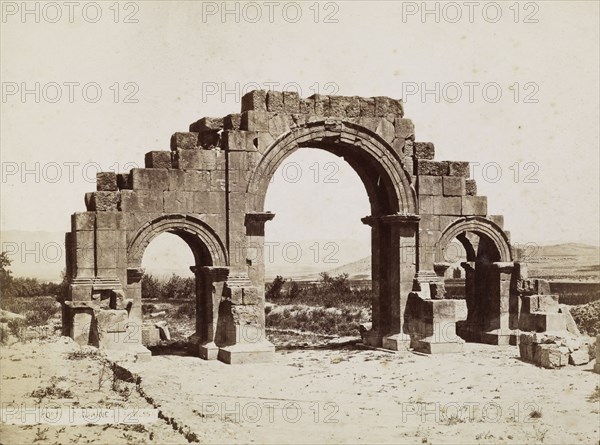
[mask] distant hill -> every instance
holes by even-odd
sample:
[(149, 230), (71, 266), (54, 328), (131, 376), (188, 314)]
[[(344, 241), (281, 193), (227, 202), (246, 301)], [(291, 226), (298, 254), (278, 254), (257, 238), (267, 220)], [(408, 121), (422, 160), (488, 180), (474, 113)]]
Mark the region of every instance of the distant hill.
[[(347, 273), (352, 280), (371, 279), (370, 242), (363, 240), (340, 239), (330, 240), (320, 240), (315, 239), (298, 241), (270, 241), (265, 251), (265, 261), (266, 279), (271, 281), (276, 275), (303, 280), (317, 279), (320, 272), (326, 271), (334, 275)], [(600, 280), (600, 247), (579, 243), (563, 243), (549, 245), (515, 244), (515, 259), (528, 263), (530, 277), (570, 279)], [(39, 278), (40, 280), (59, 281), (65, 267), (64, 244), (64, 232), (3, 231), (0, 235), (1, 249), (8, 252), (12, 261), (11, 268), (14, 276)], [(144, 265), (150, 273), (157, 275), (169, 275), (173, 273), (186, 276), (190, 274), (189, 267), (194, 260), (186, 245), (183, 249), (169, 237), (163, 239), (159, 238), (150, 244)]]

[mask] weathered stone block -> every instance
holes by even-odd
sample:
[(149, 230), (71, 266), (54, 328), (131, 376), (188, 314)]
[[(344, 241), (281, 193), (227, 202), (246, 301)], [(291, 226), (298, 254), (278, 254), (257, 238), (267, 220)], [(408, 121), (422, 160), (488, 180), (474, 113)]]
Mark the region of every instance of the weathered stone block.
[(155, 190), (121, 190), (121, 199), (119, 207), (119, 210), (127, 212), (163, 212), (163, 195)]
[(394, 122), (396, 133), (396, 137), (403, 139), (409, 139), (414, 141), (415, 135), (415, 129), (412, 120), (408, 119), (400, 118), (396, 118)]
[(209, 191), (208, 194), (208, 213), (218, 213), (223, 214), (226, 210), (226, 204), (225, 193), (220, 191)]
[[(429, 142), (414, 142), (414, 154), (417, 159), (429, 160), (433, 160), (435, 155), (435, 148), (433, 143)], [(448, 173), (443, 173), (446, 174)]]
[(578, 366), (579, 365), (587, 364), (590, 361), (589, 354), (587, 347), (571, 352), (569, 356), (569, 364)]
[(116, 173), (112, 172), (98, 172), (96, 176), (96, 187), (97, 191), (114, 191), (118, 190), (117, 182)]
[(98, 213), (96, 219), (96, 226), (97, 230), (106, 230), (121, 229), (123, 225), (123, 216), (122, 212), (115, 211), (113, 212), (106, 212)]
[(210, 209), (209, 206), (209, 192), (186, 192), (189, 193), (187, 203), (187, 211), (191, 213), (202, 214), (208, 213)]
[(216, 169), (216, 150), (179, 150), (176, 155), (175, 162), (176, 168), (186, 170), (203, 170), (208, 171)]
[(191, 198), (192, 192), (180, 191), (163, 191), (163, 206), (164, 212), (171, 213), (186, 213), (192, 210), (188, 210), (188, 202)]
[(489, 219), (496, 224), (502, 229), (504, 226), (504, 219), (503, 215), (489, 215), (488, 218)]
[(224, 129), (224, 119), (219, 117), (204, 117), (199, 120), (191, 124), (189, 128), (190, 132), (195, 132), (218, 131)]
[(248, 131), (255, 131), (268, 132), (269, 128), (269, 120), (270, 114), (265, 111), (246, 111), (241, 114), (241, 120), (240, 129)]
[(258, 148), (258, 134), (256, 131), (234, 130), (224, 131), (221, 138), (221, 149), (229, 151), (256, 151)]
[(538, 345), (539, 351), (539, 363), (542, 367), (547, 368), (556, 368), (568, 365), (568, 349), (556, 345), (548, 344)]
[(420, 175), (418, 178), (418, 185), (419, 195), (434, 195), (438, 196), (442, 195), (442, 177), (438, 176)]
[(327, 116), (331, 113), (330, 102), (330, 98), (326, 95), (314, 94), (309, 97), (314, 103), (314, 113), (319, 116)]
[(314, 100), (310, 98), (301, 98), (300, 101), (300, 113), (305, 114), (314, 114), (315, 109), (314, 104)]
[(94, 230), (95, 226), (96, 216), (95, 212), (90, 211), (86, 212), (77, 212), (71, 215), (71, 231), (88, 230)]
[(267, 107), (268, 112), (277, 112), (281, 113), (285, 112), (283, 92), (270, 90), (267, 93), (266, 101)]
[(92, 210), (99, 211), (117, 211), (120, 198), (120, 192), (116, 191), (99, 191), (93, 193), (92, 196), (90, 205)]
[(537, 311), (542, 312), (547, 312), (545, 313), (551, 312), (555, 313), (558, 312), (559, 306), (559, 295), (545, 295), (538, 295), (537, 297), (538, 304)]
[(338, 117), (346, 117), (351, 118), (360, 116), (360, 102), (358, 97), (353, 96), (349, 97), (345, 96), (330, 96), (330, 115)]
[(438, 215), (461, 215), (461, 197), (437, 197), (433, 197), (434, 203), (434, 213)]
[(130, 176), (129, 176), (133, 190), (169, 190), (169, 174), (167, 169), (161, 169), (157, 168), (149, 169), (143, 169), (135, 168), (130, 171)]
[(153, 168), (170, 169), (172, 168), (171, 153), (170, 151), (151, 151), (145, 154), (145, 168)]
[(260, 298), (258, 293), (258, 289), (255, 287), (244, 287), (243, 290), (243, 304), (246, 305), (256, 305), (260, 303)]
[(487, 213), (487, 197), (483, 196), (462, 196), (462, 215), (468, 216), (470, 215), (481, 216), (485, 216)]
[(448, 172), (448, 161), (439, 161), (423, 160), (419, 159), (417, 163), (417, 175), (443, 176), (447, 176)]
[(467, 179), (465, 182), (465, 188), (466, 194), (470, 196), (474, 196), (477, 195), (477, 187), (476, 180), (472, 179)]
[(376, 117), (375, 110), (375, 99), (371, 98), (359, 97), (360, 109), (360, 117)]
[(286, 113), (300, 113), (300, 98), (298, 92), (290, 91), (283, 91), (283, 98), (284, 108)]
[(470, 176), (469, 166), (469, 162), (449, 161), (449, 176), (457, 176), (467, 178)]
[(212, 172), (192, 170), (188, 170), (183, 172), (183, 185), (182, 190), (187, 191), (195, 191), (199, 192), (208, 190), (210, 186)]
[(245, 94), (242, 98), (242, 105), (241, 112), (252, 110), (263, 111), (267, 111), (267, 91), (261, 90), (254, 90)]
[(170, 147), (172, 151), (187, 149), (196, 149), (198, 146), (198, 132), (178, 132), (173, 134), (171, 138)]
[(443, 196), (461, 196), (465, 194), (465, 181), (463, 177), (451, 176), (443, 176)]
[(375, 117), (384, 117), (394, 115), (399, 117), (403, 117), (404, 113), (403, 108), (403, 104), (402, 100), (398, 100), (387, 97), (374, 97), (375, 107)]
[(226, 130), (239, 130), (241, 127), (242, 114), (228, 114), (224, 119), (224, 124), (223, 129)]
[(420, 196), (419, 201), (419, 213), (422, 214), (434, 214), (434, 197), (432, 196)]

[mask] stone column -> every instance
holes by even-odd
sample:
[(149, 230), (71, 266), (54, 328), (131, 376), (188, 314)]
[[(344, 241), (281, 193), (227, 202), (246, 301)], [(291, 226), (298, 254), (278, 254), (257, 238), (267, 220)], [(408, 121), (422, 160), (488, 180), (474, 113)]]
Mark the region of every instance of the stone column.
[(264, 298), (265, 264), (265, 260), (266, 256), (264, 246), (265, 223), (272, 220), (276, 214), (269, 212), (254, 212), (252, 213), (247, 213), (245, 219), (247, 247), (246, 248), (246, 262), (248, 265), (248, 275), (254, 286), (259, 290), (259, 294)]
[(480, 305), (483, 304), (482, 297), (477, 295), (475, 282), (476, 278), (476, 261), (460, 262), (465, 272), (465, 285), (464, 290), (467, 309), (467, 319), (457, 323), (457, 332), (465, 340), (478, 343), (481, 339), (482, 326), (481, 325), (481, 314)]
[(387, 349), (396, 350), (408, 350), (411, 340), (409, 335), (405, 332), (404, 325), (405, 310), (408, 296), (412, 289), (417, 266), (417, 236), (419, 216), (411, 214), (394, 214), (380, 217), (382, 225), (389, 227), (389, 240), (380, 240), (389, 247), (388, 260), (385, 269), (387, 273), (388, 291), (384, 297), (390, 298), (388, 304), (389, 312), (387, 329), (382, 340), (382, 346)]
[(224, 284), (229, 274), (229, 267), (212, 267), (208, 266), (204, 267), (192, 266), (190, 268), (196, 277), (196, 332), (190, 339), (189, 345), (190, 351), (195, 355), (207, 360), (212, 360), (217, 359), (219, 348), (215, 342), (217, 330), (217, 324), (219, 312), (219, 305), (223, 291)]
[(511, 281), (514, 264), (513, 262), (494, 262), (491, 266), (491, 272), (488, 276), (490, 293), (489, 298), (489, 310), (485, 312), (485, 317), (483, 321), (485, 331), (482, 336), (482, 341), (489, 344), (506, 345), (516, 342), (516, 335), (510, 328), (510, 299)]
[(132, 342), (136, 342), (141, 345), (142, 343), (142, 327), (143, 323), (142, 308), (142, 288), (141, 283), (144, 273), (144, 268), (127, 268), (127, 298), (133, 301), (129, 314), (128, 336)]
[(372, 325), (370, 330), (362, 334), (362, 341), (367, 345), (375, 347), (381, 347), (386, 322), (382, 319), (387, 312), (381, 310), (382, 300), (382, 296), (386, 291), (387, 281), (380, 271), (382, 264), (386, 264), (386, 260), (381, 257), (385, 255), (385, 246), (381, 246), (381, 227), (379, 218), (372, 216), (368, 216), (361, 219), (362, 223), (371, 227), (372, 279)]

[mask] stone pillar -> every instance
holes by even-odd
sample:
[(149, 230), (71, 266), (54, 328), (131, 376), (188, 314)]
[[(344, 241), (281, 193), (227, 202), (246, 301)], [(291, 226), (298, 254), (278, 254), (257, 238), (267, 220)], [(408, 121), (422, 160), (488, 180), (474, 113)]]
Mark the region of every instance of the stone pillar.
[(265, 264), (265, 252), (264, 245), (265, 223), (272, 220), (276, 214), (269, 212), (253, 212), (246, 214), (245, 221), (247, 246), (246, 247), (246, 262), (248, 266), (248, 275), (253, 284), (258, 290), (260, 295), (264, 298)]
[(396, 351), (408, 350), (410, 346), (410, 337), (404, 330), (404, 315), (408, 294), (412, 291), (414, 277), (417, 270), (417, 235), (419, 219), (418, 215), (395, 214), (397, 215), (387, 215), (380, 217), (382, 226), (389, 227), (389, 240), (381, 239), (380, 247), (385, 243), (388, 249), (388, 261), (386, 265), (388, 292), (382, 296), (389, 299), (388, 303), (384, 306), (388, 308), (388, 322), (385, 333), (382, 339), (382, 347)]
[(490, 282), (488, 288), (490, 291), (487, 310), (484, 315), (483, 324), (484, 332), (482, 334), (482, 341), (485, 343), (501, 345), (516, 344), (516, 333), (510, 329), (510, 304), (511, 282), (512, 274), (514, 267), (514, 262), (494, 262), (491, 266), (491, 270), (488, 279)]
[(385, 293), (387, 282), (381, 272), (382, 264), (386, 264), (386, 260), (381, 261), (385, 253), (384, 248), (381, 244), (381, 227), (379, 218), (372, 216), (368, 216), (361, 219), (362, 223), (371, 226), (372, 278), (372, 326), (370, 330), (362, 334), (362, 340), (365, 345), (376, 347), (381, 347), (382, 345), (384, 322), (381, 307), (383, 298), (381, 293)]
[(217, 359), (219, 349), (215, 341), (217, 330), (217, 324), (219, 312), (219, 305), (223, 291), (224, 284), (229, 274), (229, 267), (202, 267), (192, 266), (190, 268), (196, 277), (196, 332), (190, 339), (189, 346), (190, 352), (206, 360), (212, 360)]
[(144, 268), (127, 268), (127, 298), (133, 301), (129, 314), (128, 336), (132, 341), (142, 345), (142, 327), (143, 323), (142, 308), (142, 288), (141, 283), (144, 273)]

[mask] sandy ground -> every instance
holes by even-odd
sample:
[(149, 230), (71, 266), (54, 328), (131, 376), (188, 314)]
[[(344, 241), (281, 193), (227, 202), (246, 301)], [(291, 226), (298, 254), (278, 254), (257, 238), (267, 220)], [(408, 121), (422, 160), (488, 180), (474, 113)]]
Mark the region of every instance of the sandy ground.
[[(152, 362), (128, 364), (127, 368), (141, 378), (140, 384), (118, 382), (114, 392), (110, 380), (98, 390), (99, 366), (96, 359), (68, 360), (68, 353), (79, 349), (66, 338), (53, 343), (16, 345), (2, 349), (2, 403), (15, 402), (34, 406), (36, 399), (30, 396), (32, 391), (50, 384), (52, 375), (59, 378), (58, 385), (71, 390), (81, 405), (108, 407), (134, 405), (140, 408), (158, 407), (162, 418), (141, 428), (123, 425), (101, 426), (43, 426), (41, 434), (47, 438), (34, 443), (188, 443), (187, 439), (207, 443), (531, 443), (600, 444), (600, 402), (587, 400), (600, 382), (600, 376), (591, 372), (593, 364), (552, 370), (542, 369), (520, 361), (517, 348), (467, 344), (463, 354), (427, 356), (413, 354), (399, 355), (378, 351), (351, 348), (345, 349), (279, 351), (271, 364), (228, 365), (215, 361), (208, 362), (190, 356), (162, 355), (153, 357)], [(33, 443), (40, 433), (40, 427), (1, 425), (1, 443)]]

